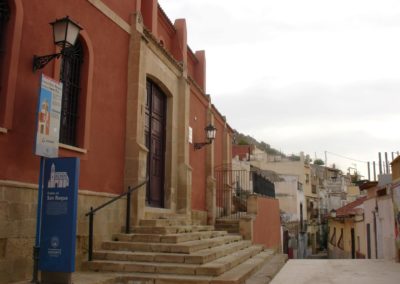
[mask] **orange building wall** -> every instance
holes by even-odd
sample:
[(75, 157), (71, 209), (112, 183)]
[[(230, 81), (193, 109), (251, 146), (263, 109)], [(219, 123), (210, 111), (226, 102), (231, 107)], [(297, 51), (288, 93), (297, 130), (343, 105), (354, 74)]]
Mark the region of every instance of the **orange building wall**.
[[(135, 0), (117, 0), (119, 1), (111, 0), (102, 0), (103, 3), (107, 5), (110, 9), (117, 13), (124, 21), (130, 24), (131, 22), (131, 18), (133, 13), (136, 9), (136, 5), (137, 5)], [(80, 3), (82, 1), (75, 1)], [(143, 1), (147, 1), (149, 0), (145, 0)]]
[(237, 155), (240, 161), (241, 160), (246, 160), (250, 158), (249, 155), (250, 155), (252, 150), (255, 147), (251, 145), (233, 145), (232, 148), (232, 156), (234, 159)]
[(253, 241), (258, 244), (263, 244), (267, 248), (272, 248), (279, 249), (281, 245), (281, 227), (279, 209), (279, 201), (276, 199), (262, 197), (258, 197), (257, 200), (258, 212), (253, 224), (253, 229), (254, 237)]
[(224, 124), (225, 124), (220, 117), (216, 116), (215, 117), (214, 122), (214, 126), (217, 128), (215, 141), (214, 142), (214, 163), (215, 167), (219, 167), (219, 166), (223, 165), (223, 152), (225, 149), (223, 144), (224, 134)]
[(206, 156), (207, 150), (206, 146), (198, 150), (194, 150), (194, 143), (205, 142), (206, 138), (204, 129), (207, 125), (207, 117), (208, 101), (205, 96), (201, 94), (196, 90), (191, 89), (190, 106), (189, 125), (193, 130), (193, 144), (190, 144), (189, 151), (190, 153), (189, 158), (192, 169), (192, 209), (205, 211), (206, 207), (205, 201), (206, 183)]
[[(129, 36), (86, 1), (69, 1), (59, 2), (51, 1), (44, 7), (37, 1), (23, 1), (23, 20), (21, 44), (14, 104), (12, 126), (8, 133), (0, 135), (0, 179), (14, 180), (22, 182), (37, 183), (39, 171), (39, 158), (33, 154), (36, 109), (39, 85), (40, 71), (32, 73), (32, 58), (34, 54), (39, 55), (51, 54), (56, 51), (52, 38), (52, 30), (49, 22), (68, 15), (82, 26), (93, 45), (93, 65), (95, 74), (93, 84), (93, 94), (91, 104), (92, 112), (89, 114), (91, 118), (90, 141), (95, 142), (88, 145), (88, 154), (81, 154), (67, 150), (60, 150), (60, 156), (79, 156), (81, 160), (81, 171), (80, 188), (98, 191), (117, 192), (123, 191), (122, 184), (124, 167), (123, 160), (125, 125), (126, 78)], [(57, 64), (53, 61), (42, 69), (43, 73), (51, 77), (57, 77), (59, 71), (54, 71)], [(108, 41), (110, 37), (114, 38), (112, 46)]]
[(160, 9), (158, 13), (159, 16), (158, 27), (157, 31), (159, 40), (162, 40), (164, 48), (170, 53), (172, 54), (173, 42), (176, 32), (174, 25), (161, 9)]
[(192, 52), (188, 49), (187, 55), (188, 61), (188, 65), (187, 63), (188, 69), (188, 74), (191, 78), (195, 78), (195, 69), (194, 69), (197, 63), (197, 61)]
[[(54, 78), (59, 77), (60, 60), (50, 62), (45, 68), (34, 73), (32, 71), (32, 58), (34, 54), (41, 56), (58, 52), (53, 43), (50, 22), (68, 15), (82, 26), (85, 38), (89, 40), (92, 52), (85, 54), (84, 64), (88, 64), (88, 55), (92, 63), (93, 76), (91, 98), (88, 102), (90, 112), (86, 113), (90, 121), (90, 128), (86, 127), (85, 139), (88, 143), (80, 147), (87, 150), (86, 154), (60, 148), (60, 156), (77, 156), (81, 158), (80, 188), (93, 191), (119, 193), (123, 191), (125, 136), (128, 50), (130, 35), (113, 22), (94, 6), (87, 1), (49, 1), (44, 7), (39, 0), (24, 1), (16, 0), (22, 5), (22, 33), (16, 71), (15, 102), (7, 111), (12, 110), (12, 123), (7, 134), (0, 134), (0, 179), (32, 183), (37, 183), (39, 172), (39, 158), (33, 154), (36, 107), (38, 95), (40, 72)], [(130, 25), (131, 16), (137, 9), (142, 11), (145, 23), (157, 23), (151, 28), (156, 31), (155, 37), (164, 41), (164, 48), (179, 59), (189, 55), (188, 68), (191, 76), (201, 88), (205, 89), (205, 61), (204, 52), (200, 52), (201, 59), (196, 59), (191, 51), (178, 55), (176, 50), (182, 51), (181, 44), (186, 44), (185, 27), (184, 21), (179, 21), (179, 33), (158, 5), (157, 14), (151, 5), (157, 5), (157, 0), (136, 1), (132, 0), (124, 0), (118, 1), (104, 0), (103, 3)], [(190, 147), (190, 162), (193, 166), (194, 208), (205, 209), (205, 150), (195, 151)], [(201, 99), (192, 100), (190, 119), (197, 115), (198, 121), (193, 128), (195, 137), (201, 141), (205, 140), (206, 112), (208, 106), (204, 94), (197, 94)], [(216, 118), (217, 136), (215, 148), (215, 165), (222, 164), (222, 143), (224, 124), (221, 118)], [(6, 112), (0, 108), (0, 118)], [(192, 93), (200, 91), (192, 86)], [(158, 18), (157, 22), (153, 20), (154, 15)]]

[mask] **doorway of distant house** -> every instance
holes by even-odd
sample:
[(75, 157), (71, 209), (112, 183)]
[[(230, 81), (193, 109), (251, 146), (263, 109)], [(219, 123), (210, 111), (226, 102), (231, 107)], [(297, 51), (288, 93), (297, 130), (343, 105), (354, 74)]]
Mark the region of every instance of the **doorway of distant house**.
[(355, 256), (355, 232), (354, 228), (351, 228), (351, 251), (352, 259), (353, 259), (357, 258)]
[(366, 226), (367, 234), (367, 258), (370, 259), (371, 259), (371, 232), (370, 225), (368, 222)]
[(154, 82), (149, 79), (147, 81), (147, 91), (145, 109), (145, 143), (149, 151), (147, 157), (147, 175), (149, 179), (146, 190), (146, 197), (147, 205), (153, 207), (164, 207), (164, 176), (165, 154), (165, 144), (166, 98), (165, 94), (161, 90)]

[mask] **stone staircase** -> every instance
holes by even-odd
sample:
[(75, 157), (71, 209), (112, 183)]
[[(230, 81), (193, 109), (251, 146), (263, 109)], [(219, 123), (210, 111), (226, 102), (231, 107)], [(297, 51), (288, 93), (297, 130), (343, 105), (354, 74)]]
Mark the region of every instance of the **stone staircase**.
[(94, 271), (124, 273), (123, 279), (126, 284), (130, 281), (145, 281), (145, 283), (193, 283), (200, 284), (245, 283), (246, 279), (275, 254), (272, 250), (264, 250), (263, 246), (255, 245), (236, 234), (229, 234), (225, 231), (215, 231), (213, 226), (193, 225), (184, 217), (175, 214), (167, 219), (162, 216), (155, 216), (151, 219), (141, 220), (139, 226), (131, 228), (131, 234), (118, 233), (113, 236), (113, 240), (103, 242), (101, 250), (94, 251), (93, 260), (85, 264), (88, 269)]
[(233, 218), (235, 219), (224, 218), (226, 219), (220, 218), (216, 220), (215, 227), (216, 230), (221, 230), (226, 231), (229, 233), (234, 233), (238, 234), (239, 232), (239, 219)]

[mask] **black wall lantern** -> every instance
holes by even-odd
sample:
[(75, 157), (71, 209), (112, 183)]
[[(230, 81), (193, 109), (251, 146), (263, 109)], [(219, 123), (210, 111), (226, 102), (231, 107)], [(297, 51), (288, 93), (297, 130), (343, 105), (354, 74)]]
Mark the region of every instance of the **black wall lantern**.
[(54, 44), (58, 45), (61, 49), (60, 53), (50, 54), (52, 55), (38, 56), (34, 55), (33, 60), (33, 72), (44, 67), (52, 60), (55, 58), (58, 58), (65, 55), (65, 49), (74, 45), (78, 37), (79, 33), (82, 28), (78, 24), (73, 21), (67, 16), (65, 18), (59, 19), (51, 23), (53, 30), (53, 38)]
[(204, 146), (212, 143), (216, 136), (216, 131), (217, 129), (211, 124), (209, 124), (206, 128), (205, 126), (206, 137), (208, 141), (206, 142), (198, 143), (194, 143), (194, 149), (196, 150), (200, 149)]

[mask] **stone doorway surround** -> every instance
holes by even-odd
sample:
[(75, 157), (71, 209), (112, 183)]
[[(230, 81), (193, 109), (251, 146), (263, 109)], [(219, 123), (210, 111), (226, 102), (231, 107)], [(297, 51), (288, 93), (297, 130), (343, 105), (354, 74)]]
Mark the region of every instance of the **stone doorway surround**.
[[(124, 187), (132, 186), (146, 179), (146, 167), (148, 150), (145, 145), (144, 126), (145, 116), (144, 112), (146, 91), (146, 80), (150, 79), (157, 84), (167, 97), (166, 118), (165, 176), (164, 189), (164, 205), (165, 209), (184, 214), (190, 218), (191, 208), (191, 168), (189, 164), (188, 124), (190, 89), (185, 60), (179, 63), (168, 53), (164, 49), (153, 35), (143, 27), (141, 15), (137, 11), (131, 26), (131, 36), (129, 48), (128, 71), (128, 86), (126, 104), (127, 108), (126, 113), (125, 166)], [(145, 199), (146, 193), (144, 187), (134, 193), (132, 200), (132, 225), (137, 225), (140, 219), (143, 219), (147, 209)], [(183, 28), (177, 31), (185, 37), (182, 41), (182, 49), (187, 51), (186, 38), (186, 28), (184, 23), (177, 26)]]

